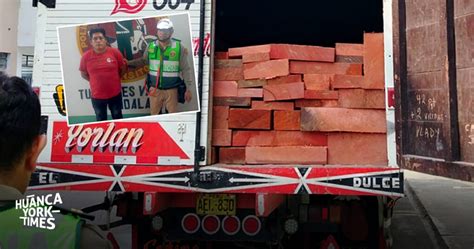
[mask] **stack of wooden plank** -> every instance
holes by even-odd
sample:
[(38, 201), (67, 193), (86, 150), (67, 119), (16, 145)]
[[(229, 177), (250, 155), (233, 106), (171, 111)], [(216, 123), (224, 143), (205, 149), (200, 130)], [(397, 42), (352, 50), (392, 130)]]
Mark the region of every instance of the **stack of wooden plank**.
[(336, 44), (335, 48), (282, 44), (272, 44), (235, 48), (231, 48), (226, 52), (217, 52), (214, 60), (212, 145), (219, 151), (217, 159), (220, 163), (237, 164), (304, 164), (387, 165), (384, 77), (384, 58), (383, 35), (379, 33), (365, 33), (363, 44)]

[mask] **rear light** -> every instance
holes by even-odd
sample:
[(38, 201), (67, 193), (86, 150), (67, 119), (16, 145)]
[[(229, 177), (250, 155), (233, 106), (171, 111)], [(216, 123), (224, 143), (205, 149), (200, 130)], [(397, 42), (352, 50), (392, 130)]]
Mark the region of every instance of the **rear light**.
[(215, 215), (208, 215), (204, 217), (202, 221), (202, 228), (205, 233), (211, 235), (217, 233), (220, 227), (220, 222), (219, 218)]
[(236, 216), (227, 216), (223, 219), (222, 224), (222, 228), (225, 234), (230, 235), (235, 235), (240, 229), (241, 224), (239, 218)]
[(298, 229), (298, 223), (295, 219), (291, 218), (287, 220), (286, 220), (284, 224), (284, 228), (285, 232), (291, 235), (296, 233)]
[(322, 212), (321, 217), (322, 221), (327, 222), (329, 218), (329, 212), (328, 208), (324, 207), (323, 209), (322, 207)]
[(332, 223), (341, 223), (341, 206), (337, 205), (330, 205), (329, 210), (329, 221)]
[(254, 236), (254, 235), (258, 234), (261, 229), (261, 222), (259, 218), (254, 215), (247, 215), (242, 222), (242, 226), (244, 233), (250, 236)]
[(390, 107), (394, 108), (395, 106), (395, 91), (393, 87), (389, 87), (388, 89), (387, 87), (387, 99), (388, 107)]
[(338, 249), (340, 248), (338, 244), (332, 235), (329, 235), (326, 240), (322, 240), (320, 248), (323, 249)]
[(152, 218), (152, 228), (156, 231), (160, 231), (162, 229), (163, 225), (163, 218), (160, 216), (158, 215)]
[(192, 234), (198, 231), (200, 226), (200, 221), (199, 217), (195, 214), (191, 213), (187, 213), (182, 219), (182, 223), (181, 221), (182, 228), (186, 233), (191, 234)]

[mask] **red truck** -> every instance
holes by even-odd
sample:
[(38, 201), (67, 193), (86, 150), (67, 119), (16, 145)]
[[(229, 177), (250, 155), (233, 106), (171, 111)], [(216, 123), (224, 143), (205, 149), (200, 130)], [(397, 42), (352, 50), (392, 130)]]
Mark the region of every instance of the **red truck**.
[[(473, 67), (454, 43), (454, 38), (465, 41), (467, 26), (460, 24), (460, 32), (453, 34), (453, 20), (463, 21), (461, 6), (440, 5), (437, 10), (443, 17), (419, 15), (426, 6), (397, 0), (363, 4), (355, 2), (340, 6), (335, 3), (272, 1), (263, 2), (171, 0), (157, 1), (102, 1), (56, 0), (38, 4), (37, 41), (32, 85), (40, 87), (43, 113), (49, 116), (48, 131), (50, 143), (40, 158), (37, 171), (29, 187), (34, 190), (117, 191), (116, 199), (83, 210), (87, 212), (116, 206), (120, 221), (109, 223), (108, 227), (132, 224), (132, 248), (179, 248), (181, 244), (221, 248), (219, 243), (233, 241), (235, 247), (261, 244), (291, 248), (390, 248), (389, 228), (392, 209), (397, 199), (403, 196), (403, 173), (400, 167), (472, 181), (472, 143), (471, 115), (457, 107), (457, 102), (469, 104), (470, 95), (458, 94), (470, 85), (464, 81), (464, 66)], [(382, 58), (384, 66), (372, 72), (380, 74), (382, 69), (385, 124), (385, 164), (374, 165), (369, 163), (343, 164), (293, 162), (281, 163), (248, 163), (244, 153), (244, 163), (224, 163), (219, 152), (224, 146), (214, 141), (213, 106), (226, 106), (220, 96), (215, 96), (219, 60), (228, 58), (231, 49), (263, 44), (288, 44), (315, 45), (336, 49), (334, 62), (362, 64), (363, 57), (337, 53), (336, 43), (364, 44), (364, 32), (383, 32)], [(190, 14), (198, 85), (196, 95), (200, 101), (200, 112), (119, 121), (93, 125), (68, 126), (65, 120), (66, 111), (56, 30), (57, 26), (157, 15), (186, 12)], [(430, 18), (442, 26), (416, 25)], [(141, 37), (147, 35), (143, 27), (129, 32)], [(132, 84), (142, 84), (144, 78), (131, 74)], [(439, 29), (434, 35), (436, 39), (428, 38), (428, 30)], [(182, 241), (202, 241), (188, 244)]]

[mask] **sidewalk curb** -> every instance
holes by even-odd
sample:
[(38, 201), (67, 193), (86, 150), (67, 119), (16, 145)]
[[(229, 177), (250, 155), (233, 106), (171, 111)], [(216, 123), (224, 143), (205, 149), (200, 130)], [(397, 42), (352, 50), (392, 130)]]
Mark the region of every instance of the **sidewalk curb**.
[(407, 198), (411, 200), (413, 204), (415, 209), (420, 213), (422, 220), (424, 224), (427, 229), (426, 230), (430, 238), (431, 238), (436, 249), (449, 249), (449, 247), (446, 243), (432, 219), (428, 212), (419, 198), (415, 191), (411, 186), (408, 179), (405, 179), (405, 193)]

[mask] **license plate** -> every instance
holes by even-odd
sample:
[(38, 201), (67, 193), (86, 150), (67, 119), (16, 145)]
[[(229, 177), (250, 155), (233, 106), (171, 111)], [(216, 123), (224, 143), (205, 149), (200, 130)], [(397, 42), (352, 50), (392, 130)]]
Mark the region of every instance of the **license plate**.
[(197, 214), (202, 215), (236, 215), (236, 196), (229, 194), (203, 194), (198, 197), (196, 208)]

